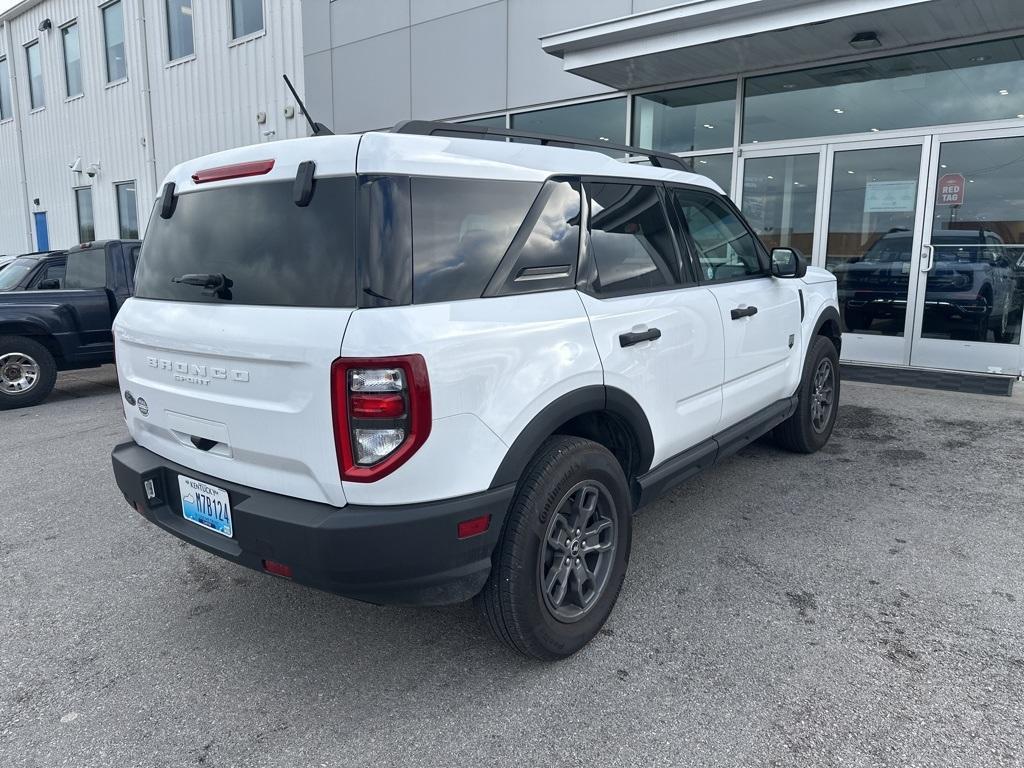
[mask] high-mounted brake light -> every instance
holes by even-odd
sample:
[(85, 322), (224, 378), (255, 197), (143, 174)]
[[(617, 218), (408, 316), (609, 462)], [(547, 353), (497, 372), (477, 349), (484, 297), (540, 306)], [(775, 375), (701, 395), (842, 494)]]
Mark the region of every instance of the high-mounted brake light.
[(429, 381), (423, 356), (418, 355), (378, 358), (340, 358), (332, 364), (331, 391), (337, 456), (342, 481), (372, 482), (388, 475), (404, 463), (422, 446), (430, 432), (432, 415)]
[(191, 175), (193, 182), (199, 184), (268, 174), (273, 168), (275, 163), (273, 159), (268, 160), (252, 161), (200, 170)]

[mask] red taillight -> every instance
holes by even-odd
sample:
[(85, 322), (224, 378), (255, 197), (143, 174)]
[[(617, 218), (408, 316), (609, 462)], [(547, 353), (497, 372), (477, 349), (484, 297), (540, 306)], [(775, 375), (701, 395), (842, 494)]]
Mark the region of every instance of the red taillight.
[(459, 522), (457, 528), (457, 539), (464, 539), (482, 534), (488, 530), (490, 521), (490, 515), (484, 515), (474, 518)]
[(384, 418), (395, 419), (404, 415), (405, 409), (404, 397), (400, 394), (377, 394), (351, 393), (349, 405), (352, 416), (359, 418)]
[(293, 572), (291, 566), (271, 560), (264, 559), (262, 562), (264, 570), (269, 573), (277, 576), (289, 579), (293, 577)]
[(193, 182), (199, 184), (267, 174), (273, 169), (275, 161), (272, 159), (246, 162), (200, 170), (191, 175)]
[(412, 456), (426, 440), (431, 428), (431, 403), (429, 381), (425, 362), (421, 354), (404, 356), (356, 359), (342, 357), (333, 363), (331, 385), (336, 448), (340, 474), (343, 481), (372, 482), (390, 474)]

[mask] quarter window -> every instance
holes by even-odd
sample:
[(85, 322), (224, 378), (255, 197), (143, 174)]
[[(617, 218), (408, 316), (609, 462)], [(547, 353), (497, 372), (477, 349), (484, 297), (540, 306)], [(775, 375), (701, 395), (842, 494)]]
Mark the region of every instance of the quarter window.
[(175, 60), (194, 55), (193, 15), (192, 0), (166, 0), (166, 10), (167, 20), (169, 60)]
[(75, 189), (76, 204), (78, 224), (79, 240), (80, 243), (90, 242), (95, 239), (95, 230), (92, 199), (92, 189), (89, 187)]
[(739, 218), (722, 198), (712, 194), (693, 190), (674, 189), (672, 196), (678, 212), (687, 229), (697, 255), (702, 280), (708, 282), (726, 281), (764, 275), (766, 271), (759, 249), (754, 238)]
[(232, 14), (233, 40), (264, 30), (263, 0), (232, 0)]
[(125, 36), (122, 1), (118, 1), (102, 8), (105, 41), (107, 78), (108, 83), (120, 81), (127, 77), (127, 70)]
[(68, 98), (83, 94), (82, 79), (81, 58), (78, 24), (71, 24), (62, 28), (63, 47), (66, 82), (66, 94)]
[(26, 46), (26, 54), (29, 82), (30, 108), (35, 109), (45, 107), (45, 97), (39, 45), (36, 41)]
[(120, 238), (128, 240), (138, 239), (139, 233), (138, 213), (135, 181), (115, 184)]
[(6, 58), (0, 58), (0, 120), (5, 120), (13, 117), (11, 98), (10, 79), (8, 63)]
[(584, 183), (590, 198), (590, 251), (596, 270), (594, 289), (600, 296), (660, 289), (677, 283), (679, 279), (672, 236), (656, 186), (609, 183)]
[(94, 289), (106, 287), (106, 260), (104, 248), (97, 248), (83, 251), (69, 253), (67, 257), (66, 274), (64, 284), (65, 289)]

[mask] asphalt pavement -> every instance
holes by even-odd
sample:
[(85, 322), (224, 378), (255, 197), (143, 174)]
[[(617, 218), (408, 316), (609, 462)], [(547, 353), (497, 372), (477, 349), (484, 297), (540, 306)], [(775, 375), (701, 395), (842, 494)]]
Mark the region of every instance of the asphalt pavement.
[(62, 376), (58, 391), (41, 407), (0, 414), (0, 765), (9, 766), (494, 766), (996, 766), (1024, 764), (1024, 400), (845, 383), (840, 420), (830, 446), (815, 456), (790, 455), (762, 442), (659, 500), (636, 518), (631, 563), (618, 605), (600, 636), (577, 656), (553, 665), (522, 660), (491, 639), (468, 605), (439, 609), (379, 608), (328, 595), (221, 561), (149, 525), (125, 504), (110, 474), (109, 449), (126, 438), (113, 372), (109, 368)]

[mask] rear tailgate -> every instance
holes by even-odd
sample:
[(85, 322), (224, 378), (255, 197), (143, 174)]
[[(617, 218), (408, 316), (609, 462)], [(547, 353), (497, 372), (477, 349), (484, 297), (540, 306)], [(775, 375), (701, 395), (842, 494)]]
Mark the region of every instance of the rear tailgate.
[[(168, 177), (176, 192), (172, 205), (157, 203), (145, 239), (136, 278), (136, 297), (125, 303), (114, 325), (117, 361), (130, 432), (137, 443), (170, 460), (213, 477), (275, 493), (339, 506), (345, 503), (335, 452), (331, 400), (331, 363), (339, 356), (346, 325), (355, 305), (356, 153), (359, 138), (344, 136), (272, 143), (213, 155), (177, 167)], [(315, 184), (302, 183), (308, 160), (315, 163)]]

